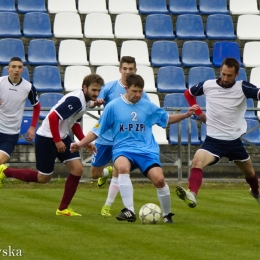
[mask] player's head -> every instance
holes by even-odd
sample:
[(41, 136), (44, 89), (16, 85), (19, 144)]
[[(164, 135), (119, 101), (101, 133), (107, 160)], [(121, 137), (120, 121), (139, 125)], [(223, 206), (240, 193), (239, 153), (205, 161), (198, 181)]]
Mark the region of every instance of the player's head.
[(119, 71), (121, 74), (121, 81), (125, 86), (126, 82), (126, 77), (131, 74), (134, 73), (136, 73), (136, 62), (134, 57), (128, 56), (123, 56), (120, 61), (120, 64)]
[(97, 98), (100, 92), (101, 88), (104, 84), (104, 80), (103, 79), (100, 75), (96, 74), (93, 73), (86, 76), (83, 80), (82, 87), (85, 97), (86, 101), (93, 100), (95, 101)]
[(224, 87), (230, 87), (234, 84), (235, 80), (236, 77), (238, 76), (240, 67), (239, 62), (234, 58), (225, 58), (222, 63), (220, 70), (221, 84)]
[(14, 83), (18, 83), (20, 81), (22, 72), (24, 71), (23, 63), (21, 59), (18, 57), (12, 57), (9, 62), (9, 64), (7, 68), (8, 72), (9, 72), (9, 76), (10, 80)]
[(144, 81), (142, 77), (140, 75), (136, 74), (130, 74), (126, 79), (126, 96), (127, 100), (133, 103), (137, 103), (141, 98), (143, 93), (144, 85)]

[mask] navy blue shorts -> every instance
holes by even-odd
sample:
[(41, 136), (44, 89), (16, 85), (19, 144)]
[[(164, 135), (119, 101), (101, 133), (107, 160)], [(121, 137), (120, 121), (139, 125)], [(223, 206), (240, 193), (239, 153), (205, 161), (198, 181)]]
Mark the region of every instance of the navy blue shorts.
[(10, 157), (15, 148), (16, 145), (19, 139), (19, 134), (8, 134), (0, 133), (0, 151), (4, 152), (6, 155)]
[(68, 136), (64, 139), (62, 139), (62, 141), (66, 146), (66, 151), (63, 153), (58, 153), (55, 143), (53, 142), (53, 138), (44, 137), (37, 134), (36, 133), (35, 142), (35, 146), (36, 164), (37, 170), (41, 173), (47, 175), (52, 174), (54, 170), (55, 162), (56, 158), (58, 158), (61, 162), (65, 162), (71, 160), (77, 159), (81, 159), (80, 156), (79, 152), (71, 153), (70, 150), (70, 145), (73, 141), (71, 140), (70, 136)]
[(214, 156), (215, 156), (215, 161), (209, 165), (217, 164), (216, 163), (223, 157), (227, 157), (230, 161), (245, 161), (249, 159), (250, 157), (247, 152), (243, 145), (243, 144), (240, 138), (233, 140), (221, 140), (206, 136), (205, 140), (200, 149), (206, 150)]
[(112, 151), (113, 145), (104, 145), (96, 143), (95, 144), (95, 145), (97, 149), (97, 154), (92, 156), (91, 165), (97, 167), (104, 166), (108, 164), (111, 161), (112, 157)]

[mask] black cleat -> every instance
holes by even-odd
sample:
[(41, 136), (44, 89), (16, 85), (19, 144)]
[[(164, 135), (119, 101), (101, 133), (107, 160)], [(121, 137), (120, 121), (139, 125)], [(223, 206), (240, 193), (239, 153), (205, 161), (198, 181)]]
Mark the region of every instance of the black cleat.
[(122, 221), (135, 222), (136, 220), (136, 215), (130, 210), (126, 208), (125, 208), (121, 210), (121, 213), (119, 213), (116, 215), (116, 219), (120, 221)]
[(172, 216), (176, 215), (172, 213), (169, 213), (169, 214), (163, 217), (163, 222), (166, 224), (173, 224), (174, 223), (172, 219)]

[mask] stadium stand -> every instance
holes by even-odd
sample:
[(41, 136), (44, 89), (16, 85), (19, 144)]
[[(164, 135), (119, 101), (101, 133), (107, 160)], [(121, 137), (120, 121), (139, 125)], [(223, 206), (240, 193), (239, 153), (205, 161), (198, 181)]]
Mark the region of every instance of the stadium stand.
[(63, 12), (70, 12), (77, 13), (76, 5), (76, 1), (74, 0), (48, 0), (48, 4), (47, 8), (49, 13), (51, 14)]
[(108, 0), (108, 9), (110, 14), (117, 14), (128, 13), (137, 14), (140, 12), (138, 12), (136, 0), (129, 0), (125, 1), (119, 0)]
[(105, 83), (119, 79), (120, 79), (121, 75), (119, 71), (119, 67), (117, 66), (110, 66), (106, 65), (108, 66), (98, 66), (96, 69), (96, 73), (98, 74), (104, 79)]
[[(25, 140), (25, 138), (20, 137), (22, 136), (26, 137), (25, 136), (31, 124), (32, 118), (32, 116), (30, 116), (24, 115), (21, 123), (20, 134), (19, 139), (17, 143), (19, 145), (31, 145), (32, 143)], [(38, 125), (39, 124), (37, 124), (36, 129)], [(34, 140), (33, 141), (34, 143)]]
[(258, 41), (248, 41), (250, 42), (246, 42), (243, 49), (243, 63), (245, 67), (259, 67), (260, 65), (260, 42)]
[(258, 15), (251, 15), (247, 14), (249, 15), (239, 15), (237, 22), (237, 38), (240, 40), (259, 40), (260, 38), (260, 29), (259, 31), (260, 25), (260, 16)]
[(211, 67), (194, 67), (190, 68), (188, 76), (188, 88), (189, 88), (199, 83), (199, 82), (203, 82), (203, 81), (211, 79), (215, 79), (216, 77), (214, 69)]
[(211, 1), (205, 0), (199, 0), (199, 9), (200, 13), (206, 15), (220, 13), (225, 14), (229, 14), (229, 10), (227, 8), (227, 1), (225, 0), (209, 0)]
[(166, 0), (139, 0), (139, 13), (142, 14), (146, 15), (151, 14), (168, 14), (169, 12), (169, 10), (167, 8), (167, 4)]
[(144, 91), (147, 92), (157, 92), (157, 90), (155, 84), (155, 78), (153, 68), (149, 66), (137, 66), (137, 74), (141, 75), (143, 77), (144, 81)]
[(6, 37), (21, 37), (22, 35), (20, 27), (20, 22), (18, 14), (14, 12), (0, 12), (0, 36), (1, 38)]
[(184, 93), (169, 93), (171, 94), (166, 94), (164, 97), (163, 103), (163, 107), (166, 108), (166, 107), (171, 108), (169, 107), (179, 109), (179, 111), (175, 110), (176, 111), (168, 111), (168, 113), (186, 113), (187, 111), (188, 110), (184, 108), (190, 107), (186, 100), (183, 94)]
[(241, 80), (248, 81), (248, 78), (247, 77), (245, 68), (241, 68), (240, 66), (239, 74), (237, 78), (235, 79), (237, 80)]
[(241, 137), (243, 138), (241, 138), (244, 144), (244, 145), (248, 145), (249, 143), (255, 145), (259, 146), (260, 144), (260, 138), (259, 140), (260, 133), (259, 122), (257, 120), (247, 119), (246, 118), (247, 126), (247, 132), (246, 134)]
[[(47, 12), (47, 10), (45, 4), (45, 0), (17, 0), (17, 9), (18, 13), (22, 13), (22, 14), (30, 12)], [(6, 1), (8, 0), (4, 0)]]
[(197, 5), (196, 0), (169, 0), (169, 9), (170, 13), (174, 15), (187, 14), (199, 14), (199, 11)]
[(260, 12), (259, 11), (257, 3), (257, 0), (246, 0), (248, 1), (240, 0), (229, 0), (229, 4), (230, 12), (232, 15), (249, 14), (258, 14), (258, 16)]
[(15, 5), (15, 0), (11, 0), (7, 1), (5, 0), (0, 0), (0, 12), (15, 12), (17, 11)]
[(78, 12), (81, 14), (98, 13), (108, 13), (108, 11), (106, 5), (106, 0), (78, 0)]

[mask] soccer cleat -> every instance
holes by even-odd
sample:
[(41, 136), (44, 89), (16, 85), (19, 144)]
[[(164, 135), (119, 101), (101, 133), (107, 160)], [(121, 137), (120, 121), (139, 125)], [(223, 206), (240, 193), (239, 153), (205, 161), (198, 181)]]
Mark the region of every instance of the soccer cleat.
[(63, 216), (82, 216), (81, 214), (74, 212), (74, 210), (70, 208), (66, 208), (68, 209), (61, 210), (57, 209), (56, 211), (56, 215)]
[(97, 185), (99, 188), (103, 188), (106, 183), (109, 177), (110, 179), (112, 176), (113, 168), (112, 166), (109, 166), (105, 168), (108, 170), (108, 174), (109, 175), (98, 178)]
[(110, 211), (111, 210), (110, 206), (104, 205), (101, 210), (101, 214), (102, 216), (106, 216), (110, 217), (111, 216)]
[(189, 188), (188, 190), (186, 190), (182, 187), (181, 186), (177, 186), (176, 188), (176, 192), (177, 196), (181, 199), (191, 208), (192, 208), (196, 207), (196, 203), (197, 204), (195, 195), (191, 192), (190, 192)]
[(255, 198), (258, 203), (260, 204), (260, 193), (257, 195), (253, 194), (252, 190), (251, 189), (250, 187), (249, 191), (250, 195)]
[(6, 177), (4, 173), (4, 170), (8, 168), (7, 167), (5, 164), (1, 164), (0, 167), (0, 188), (1, 188), (6, 179)]
[(176, 215), (172, 213), (168, 213), (170, 214), (164, 216), (163, 218), (163, 222), (166, 224), (173, 224), (174, 223), (172, 219), (172, 216)]
[(122, 221), (135, 222), (136, 220), (136, 215), (130, 210), (126, 208), (125, 208), (121, 210), (121, 213), (119, 213), (116, 215), (116, 219), (120, 221)]

